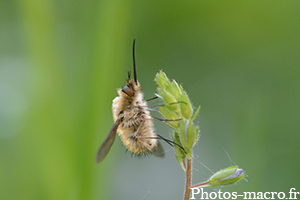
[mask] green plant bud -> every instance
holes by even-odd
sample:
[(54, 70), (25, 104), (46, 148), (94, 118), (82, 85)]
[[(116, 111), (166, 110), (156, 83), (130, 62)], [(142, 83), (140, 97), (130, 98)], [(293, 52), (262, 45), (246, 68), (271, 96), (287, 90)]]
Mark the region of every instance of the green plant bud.
[(186, 103), (180, 103), (180, 107), (182, 116), (186, 119), (190, 119), (193, 113), (193, 109), (190, 101), (188, 97), (188, 96), (185, 91), (183, 91), (180, 97), (180, 101), (184, 102)]
[[(186, 156), (185, 152), (179, 147), (176, 145), (174, 145), (174, 147), (176, 154), (174, 155), (176, 155), (182, 159), (184, 159)], [(178, 133), (174, 132), (172, 135), (172, 140), (177, 144), (181, 146), (182, 146), (182, 144), (179, 138), (179, 137)]]
[(217, 172), (207, 181), (193, 185), (191, 188), (209, 188), (219, 186), (224, 186), (228, 185), (233, 184), (241, 180), (245, 175), (246, 174), (242, 171), (244, 170), (237, 167), (239, 166), (232, 166), (234, 167), (229, 167), (221, 170)]
[(161, 77), (159, 74), (159, 72), (156, 76), (156, 78), (154, 79), (157, 84), (160, 88), (165, 89), (165, 82)]
[(214, 175), (210, 177), (209, 182), (212, 186), (220, 186), (229, 185), (237, 182), (242, 179), (245, 175), (243, 171), (244, 170), (237, 167), (239, 166), (232, 166), (234, 167), (229, 167), (221, 170), (215, 173)]
[(182, 120), (182, 122), (180, 122), (180, 126), (178, 134), (181, 142), (186, 150), (187, 140), (187, 139), (185, 131), (185, 124)]
[(165, 90), (169, 92), (169, 93), (175, 97), (176, 101), (177, 101), (175, 94), (177, 92), (175, 92), (173, 87), (171, 83), (172, 82), (166, 82), (165, 85)]
[(165, 89), (166, 89), (166, 83), (169, 82), (170, 82), (165, 73), (161, 71), (160, 72), (156, 74), (155, 82), (157, 83), (160, 88)]
[(182, 143), (184, 147), (184, 148), (189, 150), (193, 147), (197, 140), (198, 135), (197, 137), (196, 129), (193, 124), (189, 121), (187, 123), (183, 123), (183, 121), (180, 125), (180, 129), (179, 136)]
[(180, 101), (180, 97), (182, 93), (176, 81), (174, 80), (172, 80), (171, 84), (172, 92), (173, 96), (178, 100), (176, 101)]
[(163, 86), (158, 85), (161, 87), (161, 88), (167, 91), (175, 97), (178, 102), (178, 97), (180, 93), (178, 93), (178, 91), (176, 87), (174, 87), (174, 83), (173, 82), (177, 83), (173, 80), (171, 83), (168, 78), (164, 72), (160, 71), (159, 78), (161, 81), (162, 79)]
[(187, 138), (188, 143), (187, 145), (189, 148), (190, 149), (193, 147), (197, 140), (198, 135), (195, 127), (191, 121), (187, 121), (189, 122), (185, 125), (185, 130)]
[(160, 88), (165, 89), (165, 82), (162, 81), (158, 76), (158, 74), (155, 79), (155, 81)]
[(164, 103), (165, 101), (165, 106), (169, 108), (170, 110), (174, 112), (178, 112), (179, 110), (179, 105), (176, 103), (177, 101), (175, 97), (167, 91), (160, 88), (157, 89), (159, 93), (163, 99)]
[(161, 70), (159, 71), (161, 72), (159, 72), (162, 78), (163, 79), (167, 82), (170, 82), (168, 78), (165, 73)]
[(172, 120), (176, 120), (174, 121), (170, 121), (166, 122), (168, 123), (176, 129), (177, 128), (180, 126), (180, 121), (178, 121), (179, 117), (177, 113), (172, 111), (165, 106), (161, 106), (163, 107), (159, 107), (159, 110), (164, 119)]

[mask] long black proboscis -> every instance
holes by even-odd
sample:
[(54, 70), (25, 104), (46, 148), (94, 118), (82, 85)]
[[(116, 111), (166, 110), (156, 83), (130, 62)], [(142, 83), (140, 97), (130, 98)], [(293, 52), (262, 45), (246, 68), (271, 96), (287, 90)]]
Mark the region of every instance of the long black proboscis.
[(134, 79), (137, 86), (137, 75), (136, 71), (135, 56), (135, 40), (134, 38), (133, 45), (133, 61), (134, 75)]

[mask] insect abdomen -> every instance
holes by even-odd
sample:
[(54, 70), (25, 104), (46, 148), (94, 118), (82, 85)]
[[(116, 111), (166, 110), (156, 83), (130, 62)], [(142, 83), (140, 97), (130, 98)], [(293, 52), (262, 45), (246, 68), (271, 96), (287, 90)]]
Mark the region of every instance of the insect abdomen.
[(118, 133), (124, 145), (127, 149), (133, 153), (138, 154), (148, 153), (150, 151), (155, 147), (157, 142), (156, 139), (150, 137), (155, 137), (156, 135), (154, 132), (153, 128), (153, 124), (151, 120), (150, 121), (150, 116), (147, 116), (146, 112), (142, 111), (138, 113), (133, 115), (126, 115), (126, 111), (122, 115), (123, 119), (119, 126), (118, 131)]

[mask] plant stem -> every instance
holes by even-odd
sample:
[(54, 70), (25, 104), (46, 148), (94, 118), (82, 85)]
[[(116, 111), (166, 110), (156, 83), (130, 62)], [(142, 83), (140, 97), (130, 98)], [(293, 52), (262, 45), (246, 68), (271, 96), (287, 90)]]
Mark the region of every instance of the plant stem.
[(193, 188), (200, 187), (201, 186), (210, 184), (209, 183), (209, 181), (204, 182), (200, 183), (199, 183), (192, 186), (190, 187)]
[(186, 171), (186, 186), (185, 191), (184, 200), (189, 200), (190, 193), (191, 189), (190, 190), (191, 184), (191, 175), (192, 158), (188, 159), (187, 158)]

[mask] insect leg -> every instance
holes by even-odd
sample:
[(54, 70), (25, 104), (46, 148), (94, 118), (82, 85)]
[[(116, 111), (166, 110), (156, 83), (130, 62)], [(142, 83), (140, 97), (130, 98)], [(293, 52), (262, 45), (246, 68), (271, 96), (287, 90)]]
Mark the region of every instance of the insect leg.
[(171, 140), (165, 138), (157, 134), (157, 136), (161, 139), (162, 139), (168, 143), (168, 144), (171, 143), (179, 147), (183, 150), (185, 154), (187, 154), (184, 148), (180, 145), (175, 142), (174, 142)]
[[(164, 104), (159, 104), (157, 105), (153, 105), (139, 106), (140, 107), (156, 107), (167, 106)], [(182, 101), (178, 101), (178, 102), (169, 103), (169, 105), (177, 104), (182, 103), (187, 104), (187, 103)], [(151, 101), (151, 100), (159, 97), (155, 97), (153, 98), (152, 98), (148, 100), (145, 101)]]
[(162, 119), (152, 116), (151, 115), (152, 119), (149, 120), (155, 120), (167, 122), (168, 121), (178, 121), (183, 120), (181, 118), (177, 119)]
[(136, 138), (140, 138), (151, 139), (161, 139), (168, 143), (169, 145), (173, 147), (173, 144), (177, 146), (183, 150), (186, 155), (186, 152), (184, 148), (175, 142), (171, 140), (165, 138), (157, 134), (157, 137), (140, 136), (136, 136)]
[(135, 138), (137, 138), (137, 135), (145, 121), (142, 121), (137, 131), (134, 133), (132, 137)]
[[(147, 118), (143, 120), (152, 120), (165, 121), (165, 122), (168, 121), (180, 121), (181, 119), (182, 118), (176, 119), (163, 119), (157, 118), (153, 116), (150, 116), (153, 118), (149, 118), (147, 119)], [(132, 137), (135, 138), (137, 138), (137, 135), (145, 121), (142, 121), (138, 128), (138, 129), (134, 134)]]
[(154, 97), (146, 100), (146, 102), (148, 102), (154, 100), (158, 98), (157, 96)]

